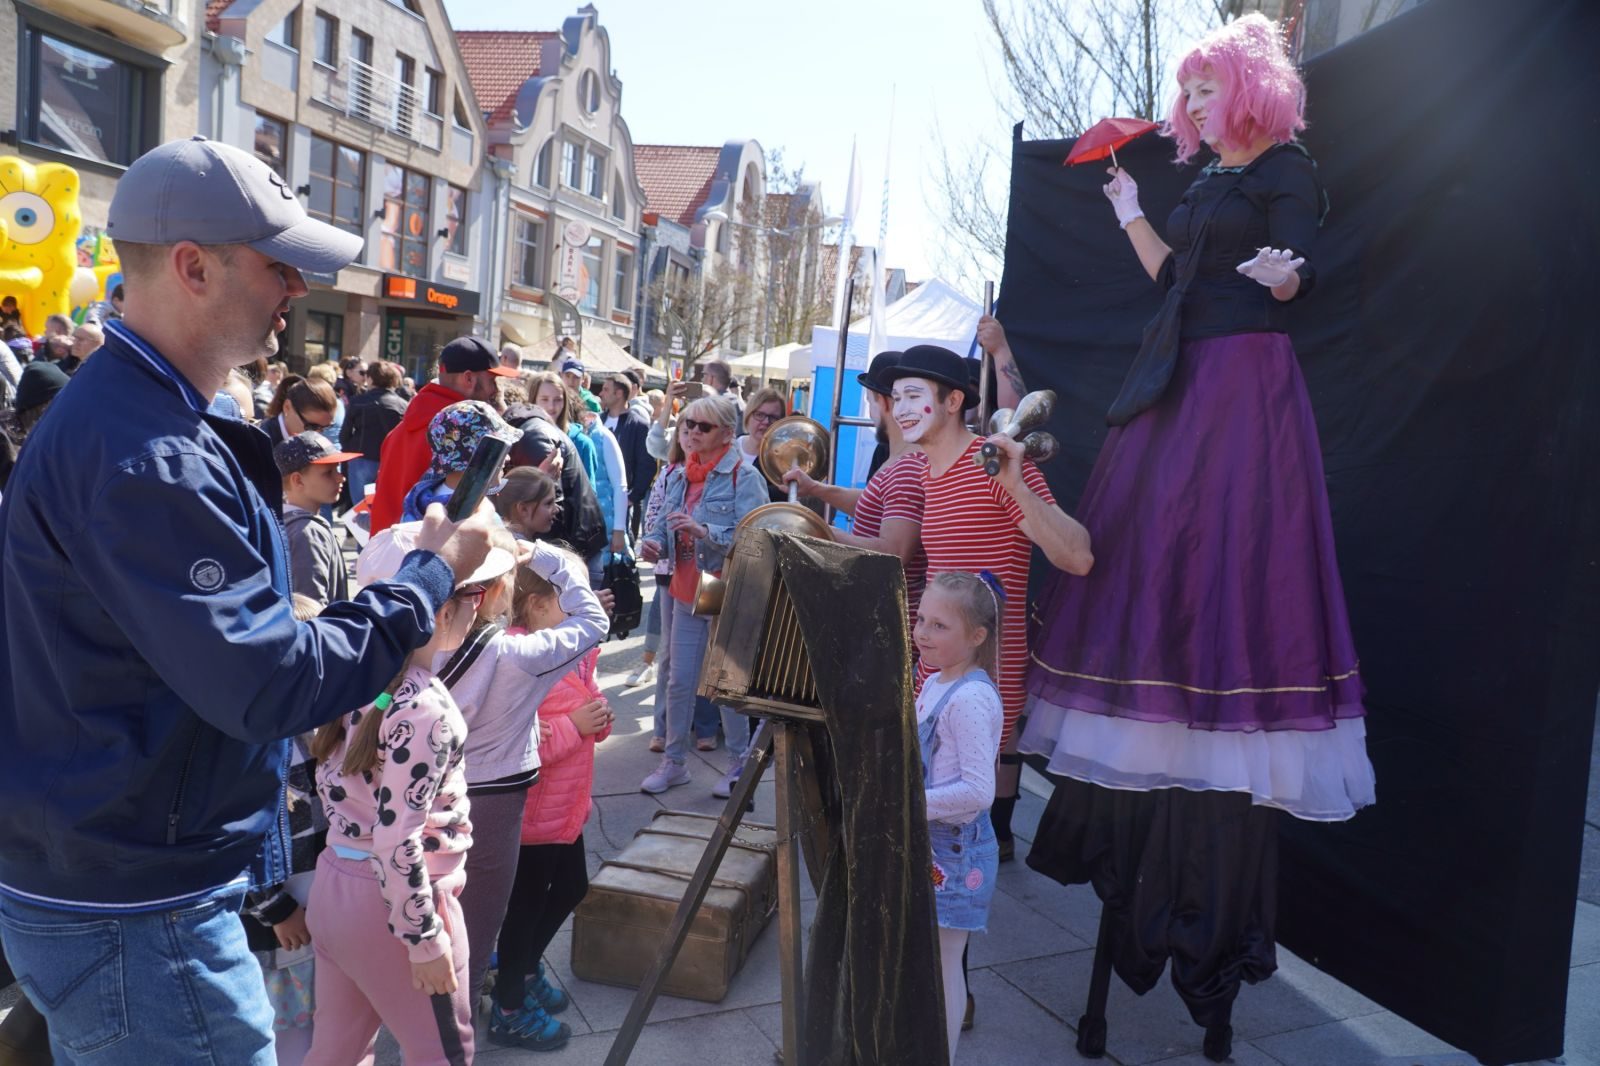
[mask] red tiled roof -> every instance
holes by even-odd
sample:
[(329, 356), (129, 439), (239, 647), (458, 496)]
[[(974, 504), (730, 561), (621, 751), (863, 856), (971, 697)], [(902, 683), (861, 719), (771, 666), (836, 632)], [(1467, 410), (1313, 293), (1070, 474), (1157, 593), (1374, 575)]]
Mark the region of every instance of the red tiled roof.
[(218, 32), (220, 25), (221, 15), (235, 0), (207, 0), (205, 11), (206, 24), (209, 31)]
[(559, 33), (552, 31), (467, 31), (456, 31), (458, 47), (476, 98), (491, 122), (512, 117), (518, 93), (527, 80), (540, 74), (540, 61), (543, 42), (559, 38)]
[(720, 147), (652, 145), (636, 145), (634, 149), (635, 171), (645, 191), (647, 208), (688, 227), (694, 225), (695, 212), (707, 201), (721, 151)]

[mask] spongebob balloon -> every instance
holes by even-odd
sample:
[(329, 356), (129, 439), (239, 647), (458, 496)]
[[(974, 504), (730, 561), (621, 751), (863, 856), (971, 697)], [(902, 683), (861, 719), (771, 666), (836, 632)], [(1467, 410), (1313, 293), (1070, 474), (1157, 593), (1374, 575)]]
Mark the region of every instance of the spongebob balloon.
[(80, 182), (76, 170), (60, 163), (35, 166), (16, 156), (0, 156), (0, 295), (15, 295), (26, 331), (35, 336), (43, 332), (45, 319), (52, 314), (68, 314), (73, 304), (71, 290), (78, 267), (76, 245), (81, 225), (78, 196)]

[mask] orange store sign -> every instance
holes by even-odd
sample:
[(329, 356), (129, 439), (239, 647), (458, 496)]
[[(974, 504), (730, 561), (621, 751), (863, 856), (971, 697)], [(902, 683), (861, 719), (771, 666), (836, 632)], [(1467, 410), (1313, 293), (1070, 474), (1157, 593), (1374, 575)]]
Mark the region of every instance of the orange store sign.
[(475, 314), (479, 307), (479, 294), (473, 291), (427, 282), (419, 279), (398, 275), (384, 274), (382, 291), (384, 298), (429, 306), (439, 309), (464, 314)]

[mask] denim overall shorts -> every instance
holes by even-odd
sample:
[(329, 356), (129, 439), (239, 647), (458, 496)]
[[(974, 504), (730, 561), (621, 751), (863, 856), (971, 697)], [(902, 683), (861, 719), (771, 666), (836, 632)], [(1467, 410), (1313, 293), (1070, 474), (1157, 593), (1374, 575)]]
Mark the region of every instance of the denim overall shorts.
[[(938, 925), (943, 928), (980, 932), (985, 931), (989, 909), (996, 887), (998, 864), (998, 843), (986, 809), (964, 825), (953, 825), (936, 821), (928, 822), (933, 864), (932, 870)], [(971, 670), (944, 693), (918, 732), (925, 788), (932, 787), (931, 768), (939, 743), (936, 731), (937, 723), (951, 697), (969, 682), (994, 685), (984, 670)]]

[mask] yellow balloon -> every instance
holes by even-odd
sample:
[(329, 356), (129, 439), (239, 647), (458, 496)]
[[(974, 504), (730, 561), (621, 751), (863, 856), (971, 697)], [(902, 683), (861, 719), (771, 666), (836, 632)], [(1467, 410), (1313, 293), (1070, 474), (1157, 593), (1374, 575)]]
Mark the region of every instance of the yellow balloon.
[(52, 163), (35, 166), (16, 156), (0, 156), (0, 294), (16, 296), (25, 329), (34, 336), (43, 333), (45, 319), (52, 314), (68, 314), (74, 304), (73, 293), (78, 269), (76, 244), (81, 228), (78, 173), (70, 166)]

